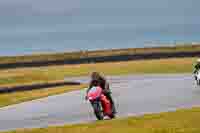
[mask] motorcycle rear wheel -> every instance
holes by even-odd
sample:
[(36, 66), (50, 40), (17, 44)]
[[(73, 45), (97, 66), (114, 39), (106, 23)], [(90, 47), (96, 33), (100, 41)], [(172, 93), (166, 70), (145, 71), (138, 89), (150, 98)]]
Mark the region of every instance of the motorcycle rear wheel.
[(109, 115), (110, 120), (111, 119), (114, 119), (116, 117), (115, 114), (114, 115), (113, 113)]

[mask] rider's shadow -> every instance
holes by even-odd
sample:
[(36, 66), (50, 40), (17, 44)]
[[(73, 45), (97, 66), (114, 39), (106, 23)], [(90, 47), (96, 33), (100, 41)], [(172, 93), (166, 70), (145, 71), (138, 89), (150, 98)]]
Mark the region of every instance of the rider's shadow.
[(194, 83), (192, 87), (192, 92), (195, 97), (199, 97), (200, 99), (200, 86), (199, 86)]

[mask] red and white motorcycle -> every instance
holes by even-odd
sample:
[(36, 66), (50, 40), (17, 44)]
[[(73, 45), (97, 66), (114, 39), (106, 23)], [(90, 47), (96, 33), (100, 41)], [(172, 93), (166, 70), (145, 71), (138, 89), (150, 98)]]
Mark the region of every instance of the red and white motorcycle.
[(95, 115), (98, 120), (103, 120), (105, 116), (109, 117), (111, 119), (115, 118), (115, 113), (113, 113), (113, 111), (112, 106), (110, 102), (102, 92), (103, 92), (102, 88), (98, 86), (96, 87), (92, 87), (87, 94), (87, 98), (90, 102), (93, 108), (94, 112)]

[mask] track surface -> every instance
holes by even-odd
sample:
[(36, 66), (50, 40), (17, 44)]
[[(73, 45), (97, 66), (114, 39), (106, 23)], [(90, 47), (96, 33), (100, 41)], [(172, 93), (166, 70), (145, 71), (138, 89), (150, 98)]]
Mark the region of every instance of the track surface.
[[(111, 83), (111, 85), (113, 92), (113, 96), (115, 100), (118, 112), (118, 117), (125, 117), (131, 115), (140, 115), (146, 113), (153, 113), (167, 111), (172, 111), (179, 108), (187, 108), (200, 105), (200, 88), (196, 87), (192, 78), (192, 75), (186, 74), (182, 74), (180, 75), (146, 75), (124, 76), (114, 76), (108, 78)], [(46, 98), (41, 99), (23, 103), (16, 105), (5, 107), (0, 109), (0, 131), (22, 128), (45, 127), (53, 125), (60, 125), (68, 123), (73, 123), (90, 122), (95, 120), (92, 110), (88, 102), (84, 101), (85, 91), (75, 91), (77, 92), (72, 92), (55, 96), (51, 96)], [(81, 78), (81, 82), (87, 81), (87, 78)]]

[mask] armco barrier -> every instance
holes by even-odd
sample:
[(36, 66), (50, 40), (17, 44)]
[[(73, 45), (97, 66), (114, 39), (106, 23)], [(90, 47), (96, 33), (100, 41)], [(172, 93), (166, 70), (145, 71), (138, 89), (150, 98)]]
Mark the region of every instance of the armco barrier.
[(0, 86), (0, 94), (7, 93), (17, 92), (22, 91), (26, 91), (40, 89), (55, 87), (67, 85), (80, 85), (80, 83), (78, 82), (66, 82), (62, 81), (64, 82), (49, 83), (43, 83), (39, 84), (27, 85), (18, 86), (8, 87), (3, 87), (1, 88)]

